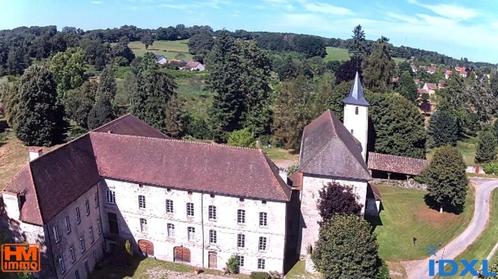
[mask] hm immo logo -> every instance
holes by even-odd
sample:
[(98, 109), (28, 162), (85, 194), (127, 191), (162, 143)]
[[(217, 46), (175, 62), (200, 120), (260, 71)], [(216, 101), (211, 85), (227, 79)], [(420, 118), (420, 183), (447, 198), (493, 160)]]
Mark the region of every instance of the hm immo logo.
[(37, 244), (3, 244), (1, 247), (1, 272), (40, 272), (40, 246)]

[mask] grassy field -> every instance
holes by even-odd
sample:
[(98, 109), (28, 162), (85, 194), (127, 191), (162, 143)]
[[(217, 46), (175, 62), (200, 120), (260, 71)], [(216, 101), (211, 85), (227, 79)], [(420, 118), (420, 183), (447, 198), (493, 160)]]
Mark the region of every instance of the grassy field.
[[(463, 157), (464, 161), (466, 165), (475, 165), (474, 159), (475, 157), (476, 152), (477, 138), (473, 137), (474, 138), (468, 138), (457, 142), (457, 149), (459, 150)], [(428, 160), (432, 159), (433, 151), (434, 150), (429, 150), (429, 151), (426, 156)]]
[(264, 151), (267, 156), (274, 161), (285, 160), (294, 161), (298, 161), (299, 154), (295, 154), (288, 150), (276, 147), (272, 147), (268, 148), (263, 148)]
[(333, 61), (338, 61), (342, 62), (345, 61), (349, 59), (350, 55), (347, 49), (343, 48), (331, 47), (326, 47), (327, 56), (324, 58), (324, 62)]
[(15, 137), (14, 133), (10, 131), (5, 131), (7, 132), (3, 132), (2, 140), (0, 140), (0, 190), (2, 190), (15, 174), (21, 169), (23, 165), (27, 163), (28, 157), (27, 148), (17, 139)]
[[(381, 212), (380, 217), (382, 224), (375, 229), (379, 245), (379, 252), (381, 257), (387, 261), (393, 261), (419, 259), (427, 256), (427, 247), (430, 245), (443, 245), (447, 243), (465, 228), (468, 224), (472, 216), (474, 204), (474, 197), (472, 192), (468, 195), (464, 212), (458, 215), (450, 213), (440, 213), (427, 207), (423, 199), (426, 192), (421, 190), (408, 189), (404, 189), (392, 186), (380, 185), (379, 189), (382, 195), (382, 203), (384, 208)], [(413, 237), (417, 238), (416, 245), (413, 244)]]
[(153, 45), (149, 46), (147, 50), (145, 48), (144, 44), (139, 41), (130, 42), (129, 46), (136, 56), (143, 56), (146, 51), (153, 52), (153, 53), (166, 56), (168, 59), (172, 59), (191, 60), (192, 56), (188, 51), (188, 38), (187, 40), (169, 41), (164, 40), (154, 41)]

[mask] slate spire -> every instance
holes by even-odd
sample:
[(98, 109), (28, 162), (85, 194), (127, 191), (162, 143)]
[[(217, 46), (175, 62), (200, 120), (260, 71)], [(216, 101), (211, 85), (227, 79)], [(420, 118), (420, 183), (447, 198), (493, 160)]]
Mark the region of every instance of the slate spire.
[(365, 99), (364, 94), (363, 87), (360, 80), (359, 74), (360, 73), (356, 72), (354, 82), (349, 94), (343, 101), (346, 104), (362, 106), (369, 106), (369, 102)]

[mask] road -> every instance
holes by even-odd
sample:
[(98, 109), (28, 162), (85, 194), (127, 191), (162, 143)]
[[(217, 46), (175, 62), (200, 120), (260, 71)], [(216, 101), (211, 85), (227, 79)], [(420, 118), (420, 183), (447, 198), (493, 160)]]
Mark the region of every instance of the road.
[(402, 262), (409, 279), (421, 279), (430, 278), (428, 274), (428, 263), (429, 259), (438, 259), (442, 257), (445, 259), (453, 259), (466, 250), (466, 248), (474, 242), (484, 230), (488, 221), (490, 212), (490, 206), (489, 202), (492, 191), (498, 187), (498, 179), (471, 178), (471, 182), (474, 186), (475, 190), (475, 201), (474, 214), (470, 223), (466, 229), (458, 236), (438, 251), (435, 256), (423, 260), (409, 261)]

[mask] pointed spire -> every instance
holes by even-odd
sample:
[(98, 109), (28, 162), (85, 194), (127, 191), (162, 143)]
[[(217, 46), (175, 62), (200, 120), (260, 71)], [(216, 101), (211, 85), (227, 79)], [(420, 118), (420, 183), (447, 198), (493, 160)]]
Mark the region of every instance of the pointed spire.
[(358, 71), (356, 73), (353, 85), (348, 96), (342, 101), (346, 104), (348, 104), (362, 106), (369, 106), (369, 104), (367, 100), (366, 100), (364, 96), (363, 87), (360, 80)]

